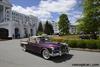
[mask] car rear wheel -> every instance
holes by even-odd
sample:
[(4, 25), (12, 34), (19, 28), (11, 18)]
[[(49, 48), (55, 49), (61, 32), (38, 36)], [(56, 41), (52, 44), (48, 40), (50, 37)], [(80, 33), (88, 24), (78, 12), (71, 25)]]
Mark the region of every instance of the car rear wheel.
[(23, 49), (26, 53), (26, 47), (27, 46), (23, 45)]
[(46, 49), (42, 51), (42, 55), (45, 60), (46, 58), (46, 60), (50, 58), (50, 54), (48, 50), (49, 49)]

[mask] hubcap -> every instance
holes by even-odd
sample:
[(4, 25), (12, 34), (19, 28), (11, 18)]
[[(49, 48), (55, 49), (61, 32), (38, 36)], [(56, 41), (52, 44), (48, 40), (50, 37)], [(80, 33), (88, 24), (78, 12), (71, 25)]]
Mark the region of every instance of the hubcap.
[(48, 59), (50, 58), (49, 51), (47, 50), (43, 50), (43, 58)]
[(24, 44), (23, 49), (25, 52), (26, 50), (26, 46)]

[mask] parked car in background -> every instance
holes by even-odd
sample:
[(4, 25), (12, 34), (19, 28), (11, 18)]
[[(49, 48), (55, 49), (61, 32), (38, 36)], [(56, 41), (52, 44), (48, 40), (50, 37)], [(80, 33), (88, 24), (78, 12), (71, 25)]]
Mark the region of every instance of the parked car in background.
[(49, 37), (45, 36), (31, 36), (33, 37), (29, 37), (27, 41), (21, 41), (20, 45), (23, 47), (24, 51), (30, 50), (31, 51), (35, 53), (38, 53), (42, 55), (44, 59), (49, 59), (50, 57), (61, 56), (69, 53), (69, 51), (68, 44), (55, 42), (51, 42)]

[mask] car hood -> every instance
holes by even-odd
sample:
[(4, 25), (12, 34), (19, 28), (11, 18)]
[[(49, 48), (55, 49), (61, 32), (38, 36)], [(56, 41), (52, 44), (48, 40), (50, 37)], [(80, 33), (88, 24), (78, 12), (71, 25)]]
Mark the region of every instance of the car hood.
[(60, 43), (52, 42), (46, 42), (41, 44), (45, 47), (49, 47), (47, 48), (52, 47), (59, 47), (63, 44)]

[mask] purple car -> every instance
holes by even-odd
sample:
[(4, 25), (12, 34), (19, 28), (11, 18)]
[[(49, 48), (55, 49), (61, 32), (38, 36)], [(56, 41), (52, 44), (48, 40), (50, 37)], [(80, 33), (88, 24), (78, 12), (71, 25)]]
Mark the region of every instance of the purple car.
[(34, 36), (30, 37), (27, 41), (21, 41), (21, 46), (22, 46), (24, 51), (30, 50), (31, 51), (35, 53), (38, 53), (42, 55), (44, 59), (49, 59), (51, 57), (57, 56), (61, 56), (69, 53), (69, 51), (68, 44), (63, 43), (51, 42), (49, 38), (50, 37), (38, 36)]

